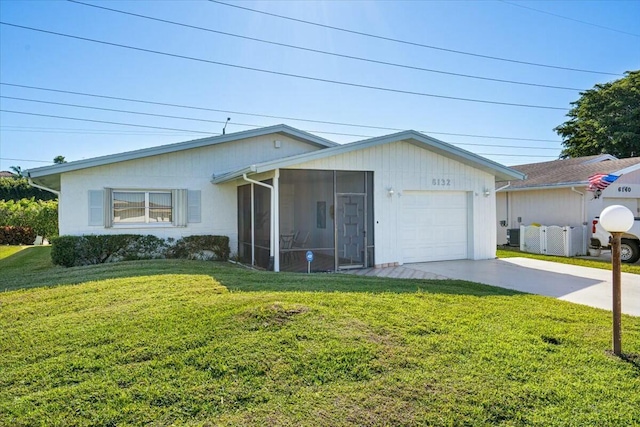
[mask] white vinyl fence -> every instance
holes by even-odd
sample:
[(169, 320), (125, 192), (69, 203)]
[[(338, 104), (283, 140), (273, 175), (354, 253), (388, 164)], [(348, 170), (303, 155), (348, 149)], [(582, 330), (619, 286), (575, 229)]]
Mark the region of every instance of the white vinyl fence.
[(571, 257), (583, 255), (587, 254), (587, 226), (574, 227), (564, 226), (526, 226), (520, 225), (520, 250), (524, 252)]

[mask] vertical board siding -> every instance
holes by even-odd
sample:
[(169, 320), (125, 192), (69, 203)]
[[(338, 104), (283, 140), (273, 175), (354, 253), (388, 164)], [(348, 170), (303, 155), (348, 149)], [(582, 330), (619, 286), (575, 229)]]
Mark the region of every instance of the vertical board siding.
[[(401, 245), (399, 227), (402, 191), (464, 191), (470, 193), (469, 213), (470, 217), (469, 240), (471, 247), (468, 257), (472, 259), (487, 259), (495, 257), (496, 240), (495, 207), (495, 176), (403, 141), (393, 143), (382, 145), (303, 163), (295, 166), (295, 169), (320, 169), (327, 170), (338, 169), (374, 171), (374, 192), (376, 264), (401, 262)], [(451, 186), (433, 186), (432, 178), (451, 179)], [(483, 192), (485, 188), (490, 190), (490, 197), (484, 197)], [(387, 188), (394, 188), (394, 195), (389, 197)]]
[[(518, 217), (522, 219), (521, 225), (528, 225), (535, 223), (548, 226), (552, 225), (563, 226), (579, 226), (582, 222), (583, 196), (574, 192), (569, 188), (557, 189), (522, 191), (509, 192), (509, 209), (508, 228), (519, 228)], [(592, 198), (592, 194), (587, 191), (584, 197)]]

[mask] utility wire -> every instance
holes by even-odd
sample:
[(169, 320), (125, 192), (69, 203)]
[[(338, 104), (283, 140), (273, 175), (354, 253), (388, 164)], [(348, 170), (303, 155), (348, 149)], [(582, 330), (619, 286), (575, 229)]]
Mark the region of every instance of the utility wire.
[[(0, 98), (30, 102), (64, 106), (79, 108), (114, 112), (147, 116), (176, 119), (212, 123), (224, 124), (226, 121), (203, 119), (181, 116), (177, 116), (160, 114), (140, 112), (128, 110), (116, 109), (90, 106), (75, 104), (56, 102), (17, 97), (5, 96), (0, 96)], [(246, 124), (234, 122), (235, 125), (251, 127), (262, 127), (259, 125)]]
[(241, 69), (257, 72), (320, 82), (329, 83), (337, 85), (355, 87), (393, 93), (454, 100), (468, 102), (516, 107), (553, 110), (568, 111), (569, 108), (528, 104), (514, 103), (467, 98), (448, 96), (405, 90), (347, 82), (275, 71), (209, 60), (164, 52), (104, 41), (56, 32), (15, 24), (4, 22), (0, 22), (0, 24), (42, 33), (55, 35), (63, 37), (75, 39), (132, 50), (156, 54), (171, 57)]
[(421, 43), (398, 39), (334, 26), (319, 23), (267, 12), (242, 6), (231, 4), (216, 0), (207, 0), (213, 3), (278, 18), (334, 30), (352, 34), (414, 46), (441, 51), (482, 58), (539, 67), (557, 69), (569, 71), (616, 76), (621, 76), (622, 74), (582, 69), (558, 66), (517, 60), (474, 53), (429, 45)]
[(36, 160), (28, 159), (12, 158), (0, 157), (0, 160), (19, 161), (33, 162), (44, 163), (49, 163), (53, 164), (53, 162), (51, 161)]
[[(58, 119), (73, 120), (81, 122), (100, 123), (123, 126), (129, 126), (152, 129), (171, 130), (203, 134), (211, 136), (218, 135), (222, 135), (217, 132), (204, 132), (195, 130), (171, 128), (155, 126), (140, 125), (131, 123), (113, 122), (102, 120), (84, 119), (84, 118), (64, 116), (60, 116), (49, 114), (32, 113), (25, 111), (6, 110), (0, 109), (0, 112), (5, 113), (20, 114), (28, 116), (47, 117)], [(485, 156), (498, 156), (521, 157), (558, 157), (556, 156), (550, 156), (526, 154), (507, 154), (485, 153), (474, 153)], [(511, 148), (527, 148), (525, 147), (508, 147)], [(317, 132), (320, 133), (332, 133), (330, 132)], [(530, 147), (533, 148), (541, 148), (539, 147)], [(469, 146), (473, 144), (465, 144)]]
[[(24, 111), (6, 110), (0, 109), (0, 112), (6, 113), (19, 114), (30, 116), (47, 117), (58, 119), (72, 120), (84, 122), (101, 123), (124, 126), (129, 126), (153, 129), (170, 130), (175, 130), (183, 132), (189, 132), (202, 134), (206, 134), (212, 136), (217, 135), (221, 135), (220, 133), (212, 132), (205, 132), (193, 130), (171, 128), (155, 126), (139, 125), (131, 123), (113, 122), (102, 120), (85, 119), (76, 117), (60, 116), (48, 114), (31, 113)], [(534, 155), (528, 154), (507, 154), (485, 153), (474, 153), (482, 156), (511, 157), (541, 157), (556, 158), (557, 156)], [(31, 161), (29, 160), (22, 159), (22, 161)]]
[[(177, 104), (148, 101), (137, 99), (110, 96), (81, 92), (71, 91), (1, 82), (0, 85), (60, 93), (115, 100), (154, 105), (173, 107), (205, 111), (218, 112), (242, 115), (285, 120), (344, 126), (362, 128), (374, 129), (388, 131), (402, 131), (406, 129), (339, 122), (327, 121), (260, 114), (200, 107)], [(561, 143), (561, 141), (555, 140), (514, 137), (496, 136), (486, 135), (466, 134), (420, 130), (421, 133), (453, 136), (457, 136), (477, 138), (521, 141)]]
[(337, 57), (383, 65), (420, 71), (454, 76), (502, 83), (555, 89), (574, 91), (584, 91), (585, 89), (517, 81), (505, 79), (500, 79), (467, 74), (458, 73), (420, 67), (378, 60), (350, 55), (335, 53), (307, 47), (292, 45), (263, 39), (246, 36), (187, 24), (139, 14), (73, 0), (66, 0), (72, 3), (127, 15), (145, 19), (169, 24), (208, 32), (246, 40), (315, 53)]
[(598, 24), (585, 21), (573, 18), (550, 12), (538, 9), (518, 3), (510, 1), (502, 0), (497, 0), (503, 3), (544, 14), (571, 21), (595, 27), (611, 31), (628, 35), (636, 37), (640, 37), (640, 34), (633, 33), (605, 26)]
[[(105, 108), (82, 105), (39, 100), (24, 98), (5, 96), (0, 96), (0, 98), (16, 100), (30, 102), (48, 104), (96, 110), (139, 115), (185, 120), (223, 124), (226, 121), (221, 121), (193, 118), (181, 116), (177, 116), (156, 114), (117, 109)], [(520, 146), (508, 145), (460, 143), (456, 143), (456, 145), (480, 146), (489, 147), (514, 148), (557, 150), (557, 148), (549, 147)], [(314, 130), (301, 129), (306, 132), (364, 138), (370, 138), (375, 137), (372, 135), (353, 134), (345, 133), (331, 132)], [(234, 125), (255, 128), (264, 127), (261, 125), (233, 122)]]
[(182, 129), (163, 127), (152, 126), (118, 122), (107, 121), (88, 119), (78, 118), (63, 116), (42, 114), (11, 110), (0, 109), (0, 113), (1, 112), (24, 115), (36, 116), (70, 120), (87, 122), (109, 124), (127, 126), (155, 129), (188, 132), (201, 134), (210, 135), (209, 136), (220, 135), (220, 133), (199, 131)]

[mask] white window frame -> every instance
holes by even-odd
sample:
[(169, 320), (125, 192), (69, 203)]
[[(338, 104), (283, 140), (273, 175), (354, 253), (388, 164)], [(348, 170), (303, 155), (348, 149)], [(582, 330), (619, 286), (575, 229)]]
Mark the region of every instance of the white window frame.
[[(112, 189), (111, 208), (112, 227), (122, 228), (153, 227), (175, 227), (175, 210), (174, 195), (172, 190), (160, 189), (146, 190), (148, 189)], [(122, 222), (116, 220), (115, 211), (115, 193), (144, 193), (144, 222)], [(153, 221), (155, 222), (150, 222), (149, 217), (150, 206), (149, 205), (149, 194), (169, 194), (171, 197), (171, 221), (163, 222)]]

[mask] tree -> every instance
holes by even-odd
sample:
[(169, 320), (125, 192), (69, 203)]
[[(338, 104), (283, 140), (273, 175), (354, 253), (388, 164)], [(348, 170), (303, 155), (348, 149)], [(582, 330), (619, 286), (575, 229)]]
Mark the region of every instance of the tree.
[(562, 144), (564, 148), (560, 155), (561, 158), (595, 155), (606, 153), (621, 158), (640, 156), (640, 70), (626, 72), (624, 77), (618, 80), (603, 84), (596, 84), (594, 88), (580, 93), (580, 98), (576, 101), (571, 103), (574, 107), (566, 114), (570, 119), (554, 129), (563, 139)]
[(54, 164), (60, 164), (67, 163), (64, 156), (60, 155), (57, 155), (53, 160)]
[(23, 172), (20, 166), (10, 166), (10, 168), (16, 175), (19, 178), (23, 177)]

